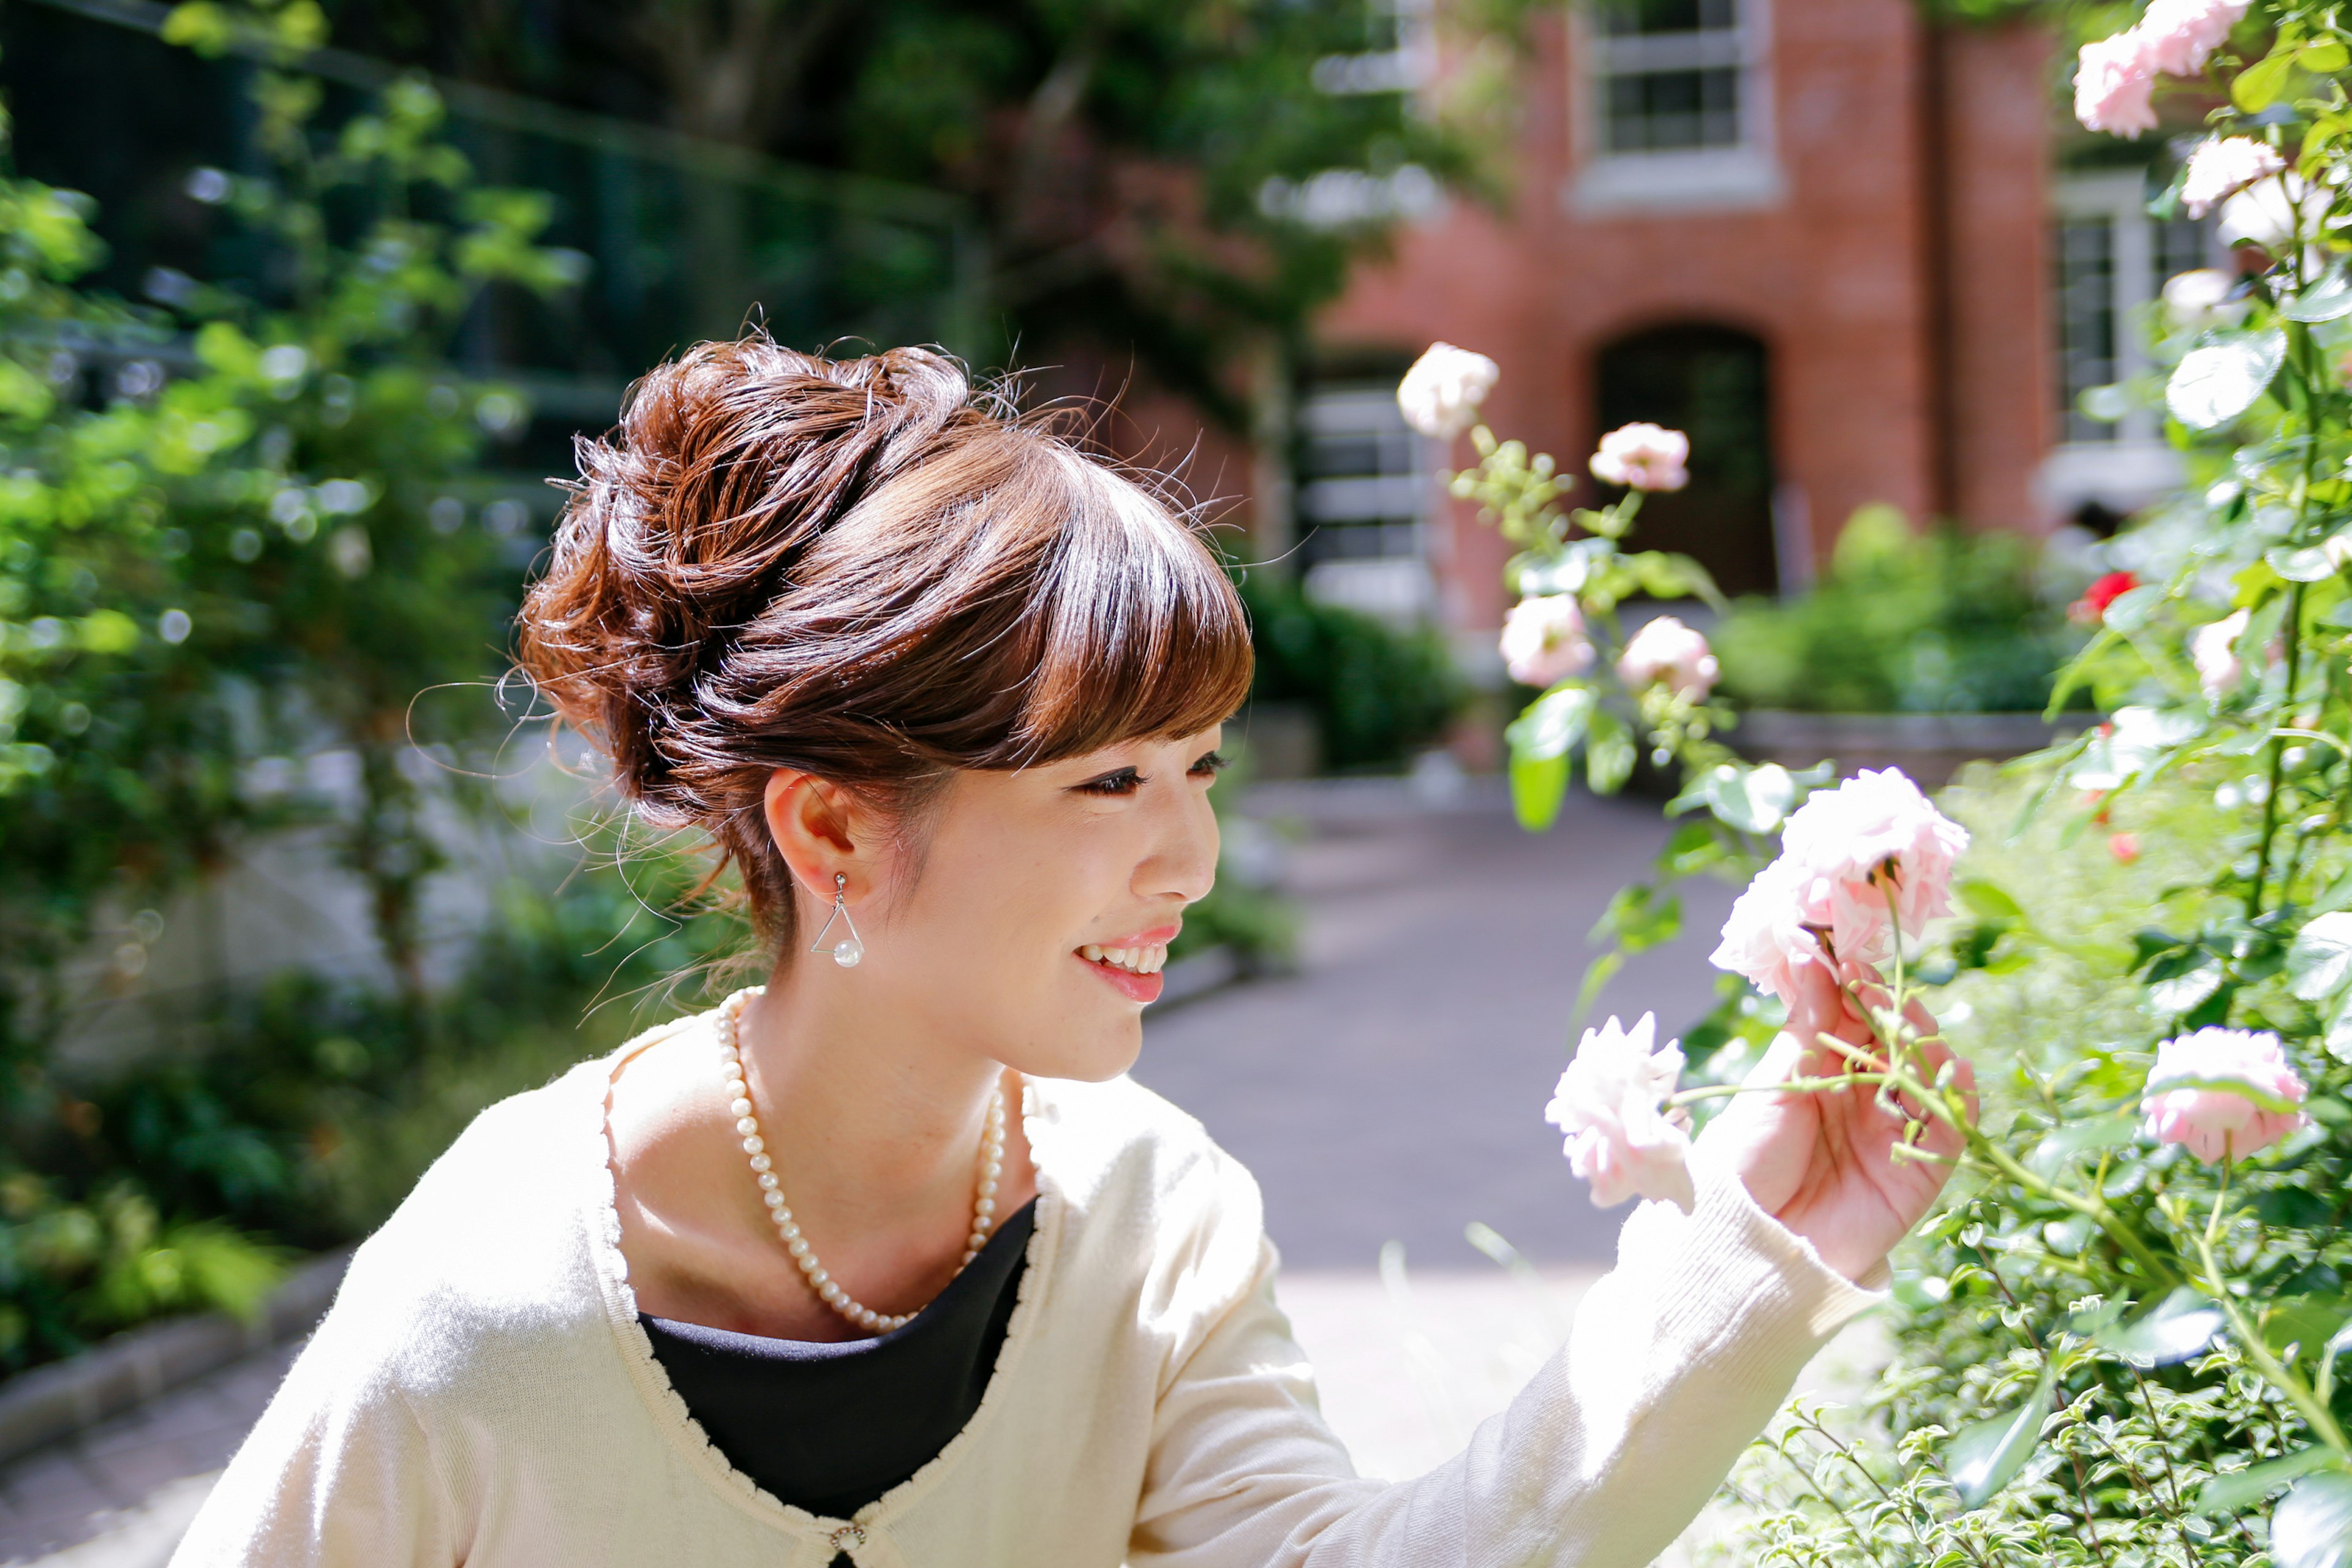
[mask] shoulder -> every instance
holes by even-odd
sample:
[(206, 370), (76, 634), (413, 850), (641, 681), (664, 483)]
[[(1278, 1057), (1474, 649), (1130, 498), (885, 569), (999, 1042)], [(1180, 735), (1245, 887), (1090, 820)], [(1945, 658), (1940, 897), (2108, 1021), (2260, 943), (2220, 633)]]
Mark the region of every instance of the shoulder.
[(562, 1354), (567, 1340), (595, 1348), (605, 1339), (607, 1258), (614, 1226), (603, 1124), (604, 1100), (613, 1058), (584, 1060), (551, 1082), (485, 1108), (427, 1171), (385, 1224), (359, 1248), (319, 1337), (347, 1363), (374, 1365), (409, 1397), (427, 1400), (437, 1388), (481, 1375), (501, 1362), (539, 1363)]
[(1040, 1086), (1032, 1132), (1043, 1169), (1068, 1208), (1074, 1266), (1104, 1284), (1106, 1274), (1124, 1279), (1141, 1321), (1187, 1340), (1252, 1290), (1267, 1261), (1262, 1201), (1255, 1182), (1243, 1163), (1217, 1145), (1199, 1121), (1124, 1076), (1097, 1085), (1055, 1080)]

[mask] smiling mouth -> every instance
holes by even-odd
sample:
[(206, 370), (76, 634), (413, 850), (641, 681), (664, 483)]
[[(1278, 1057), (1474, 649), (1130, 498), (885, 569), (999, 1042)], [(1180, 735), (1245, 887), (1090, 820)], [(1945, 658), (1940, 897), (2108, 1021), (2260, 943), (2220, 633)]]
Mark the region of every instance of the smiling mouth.
[(1078, 955), (1091, 963), (1135, 975), (1156, 975), (1166, 964), (1168, 949), (1165, 943), (1123, 947), (1106, 947), (1096, 944), (1086, 944), (1077, 949)]

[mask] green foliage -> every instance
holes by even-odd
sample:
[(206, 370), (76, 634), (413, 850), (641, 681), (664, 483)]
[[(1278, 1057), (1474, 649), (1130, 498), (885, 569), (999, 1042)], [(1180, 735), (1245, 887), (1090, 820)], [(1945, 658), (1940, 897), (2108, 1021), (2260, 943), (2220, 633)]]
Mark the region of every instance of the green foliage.
[(1237, 583), (1251, 616), (1256, 668), (1252, 700), (1304, 704), (1318, 720), (1325, 765), (1339, 772), (1394, 768), (1441, 737), (1465, 703), (1466, 691), (1442, 636), (1428, 628), (1399, 630), (1369, 615), (1312, 601), (1290, 580), (1259, 569), (1240, 574)]
[[(688, 25), (663, 0), (357, 1), (337, 7), (338, 31), (358, 47), (574, 106), (646, 119), (816, 167), (881, 176), (965, 195), (980, 226), (989, 337), (971, 351), (986, 362), (1015, 353), (1029, 364), (1131, 364), (1239, 426), (1247, 424), (1240, 361), (1300, 341), (1316, 309), (1339, 293), (1349, 259), (1381, 247), (1398, 215), (1382, 207), (1378, 182), (1411, 167), (1419, 179), (1474, 182), (1482, 152), (1501, 150), (1511, 128), (1496, 108), (1496, 49), (1465, 47), (1459, 68), (1410, 94), (1393, 74), (1409, 24), (1362, 0), (884, 0), (854, 8), (840, 0), (706, 8)], [(1318, 61), (1386, 56), (1391, 79), (1334, 93), (1317, 86)], [(1515, 37), (1527, 0), (1484, 0), (1477, 23)], [(740, 294), (723, 300), (735, 317), (754, 301)]]
[[(537, 196), (482, 187), (440, 135), (441, 105), (428, 87), (405, 81), (331, 131), (319, 123), (317, 83), (265, 70), (254, 78), (255, 138), (268, 162), (237, 175), (201, 170), (190, 191), (268, 258), (273, 293), (255, 298), (187, 280), (172, 311), (128, 306), (77, 286), (102, 255), (87, 200), (0, 171), (0, 1367), (62, 1352), (87, 1334), (190, 1305), (248, 1310), (275, 1269), (274, 1253), (222, 1226), (223, 1218), (300, 1241), (349, 1233), (366, 1204), (310, 1211), (324, 1168), (302, 1142), (332, 1123), (318, 1108), (345, 1087), (320, 1066), (310, 1021), (359, 1009), (404, 1020), (380, 1068), (388, 1082), (437, 1029), (423, 989), (419, 892), (440, 859), (415, 765), (418, 742), (458, 743), (497, 714), (489, 701), (413, 708), (420, 689), (497, 676), (499, 637), (520, 574), (515, 542), (466, 521), (484, 439), (520, 418), (515, 395), (455, 371), (446, 346), (472, 301), (489, 286), (552, 289), (577, 274), (574, 259), (531, 243), (548, 211)], [(319, 825), (369, 888), (376, 927), (403, 985), (394, 1001), (203, 1001), (211, 1047), (95, 1084), (50, 1055), (77, 985), (73, 965), (110, 921), (221, 868), (253, 834), (299, 822)], [(350, 797), (299, 789), (290, 754), (338, 748), (359, 764)], [(275, 47), (306, 47), (315, 10), (299, 5), (255, 15)], [(189, 25), (194, 45), (245, 16), (214, 9)]]
[(1724, 691), (1747, 707), (1830, 712), (2034, 711), (2045, 707), (2055, 671), (2084, 640), (2034, 591), (2032, 547), (2010, 531), (1966, 533), (1949, 528), (1915, 534), (1893, 508), (1872, 507), (1857, 511), (1842, 534), (1829, 571), (1812, 590), (1787, 601), (1743, 598), (1717, 626), (1712, 637), (1724, 667)]
[[(1899, 1261), (1894, 1361), (1857, 1415), (1801, 1418), (1740, 1483), (1759, 1514), (1738, 1550), (1754, 1563), (2252, 1563), (2312, 1568), (2352, 1555), (2352, 1458), (2337, 1361), (2352, 1340), (2352, 960), (2351, 582), (2351, 397), (2344, 384), (2352, 307), (2342, 240), (2352, 109), (2340, 78), (2352, 48), (2336, 11), (2293, 4), (2261, 7), (2237, 37), (2261, 37), (2267, 53), (2217, 57), (2213, 131), (2269, 138), (2320, 195), (2244, 269), (2243, 310), (2161, 325), (2169, 429), (2198, 482), (2108, 547), (2140, 583), (2105, 604), (2096, 637), (2053, 683), (2053, 704), (2086, 689), (2112, 716), (2078, 742), (1948, 797), (1976, 834), (1958, 890), (1966, 917), (1918, 972), (1943, 984), (1927, 1004), (1978, 1068), (1984, 1110), (1945, 1208)], [(2304, 1086), (2305, 1120), (2275, 1146), (2208, 1164), (2142, 1131), (2150, 1068), (2163, 1042), (2213, 1024), (2274, 1034)], [(2225, 1080), (2195, 1084), (2275, 1111), (2295, 1097)]]

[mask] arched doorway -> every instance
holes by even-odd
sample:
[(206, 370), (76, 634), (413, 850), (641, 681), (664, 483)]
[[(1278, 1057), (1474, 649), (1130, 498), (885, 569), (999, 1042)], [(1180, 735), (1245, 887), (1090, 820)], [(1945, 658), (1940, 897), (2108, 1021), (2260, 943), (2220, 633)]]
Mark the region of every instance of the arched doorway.
[(1727, 594), (1772, 593), (1780, 586), (1772, 516), (1773, 473), (1769, 433), (1767, 350), (1760, 339), (1729, 328), (1695, 323), (1656, 327), (1604, 346), (1598, 357), (1596, 405), (1601, 431), (1640, 420), (1686, 431), (1691, 438), (1691, 483), (1683, 491), (1650, 496), (1643, 503), (1633, 541), (1636, 546), (1687, 552), (1708, 569)]

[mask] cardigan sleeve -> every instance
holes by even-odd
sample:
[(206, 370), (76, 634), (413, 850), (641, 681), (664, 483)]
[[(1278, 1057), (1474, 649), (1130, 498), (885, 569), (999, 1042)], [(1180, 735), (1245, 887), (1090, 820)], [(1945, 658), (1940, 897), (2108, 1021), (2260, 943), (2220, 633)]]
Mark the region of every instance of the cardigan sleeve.
[(208, 1497), (171, 1561), (171, 1568), (286, 1568), (365, 1563), (382, 1568), (453, 1568), (467, 1555), (455, 1531), (457, 1515), (427, 1435), (409, 1403), (381, 1373), (337, 1363), (323, 1330), (305, 1352)]
[(1802, 1366), (1844, 1321), (1881, 1299), (1829, 1270), (1809, 1246), (1759, 1210), (1734, 1174), (1699, 1163), (1694, 1212), (1646, 1203), (1626, 1222), (1615, 1267), (1580, 1302), (1568, 1342), (1504, 1411), (1478, 1426), (1466, 1450), (1420, 1478), (1391, 1485), (1359, 1479), (1315, 1405), (1310, 1373), (1274, 1299), (1275, 1254), (1264, 1244), (1252, 1286), (1198, 1344), (1161, 1398), (1130, 1557), (1134, 1568), (1508, 1568), (1537, 1563), (1566, 1568), (1643, 1568), (1681, 1532), (1786, 1396)]

